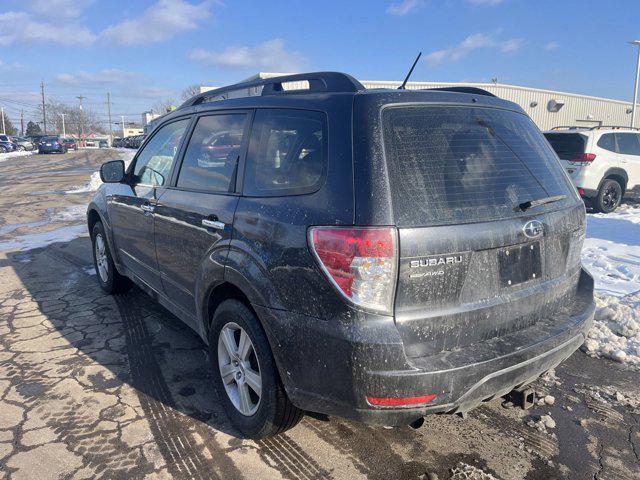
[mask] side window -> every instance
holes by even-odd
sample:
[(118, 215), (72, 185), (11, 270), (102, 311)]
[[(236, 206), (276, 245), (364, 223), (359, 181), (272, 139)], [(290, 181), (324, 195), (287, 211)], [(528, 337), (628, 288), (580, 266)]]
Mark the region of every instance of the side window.
[(640, 156), (640, 143), (638, 138), (638, 134), (632, 133), (615, 133), (617, 140), (619, 152), (621, 154), (632, 155), (636, 155)]
[(177, 181), (177, 188), (205, 190), (212, 192), (228, 192), (233, 190), (236, 176), (238, 163), (247, 116), (246, 114), (223, 114), (200, 117), (198, 121), (188, 144)]
[(182, 119), (168, 124), (160, 128), (153, 136), (138, 155), (134, 167), (134, 182), (147, 185), (161, 186), (168, 182), (171, 169), (190, 119)]
[(597, 143), (598, 147), (612, 152), (616, 152), (614, 134), (608, 133), (601, 136)]
[(327, 162), (327, 131), (325, 115), (320, 112), (312, 111), (277, 109), (264, 109), (256, 112), (247, 159), (243, 194), (247, 195), (260, 196), (272, 196), (310, 193), (316, 191), (323, 179)]

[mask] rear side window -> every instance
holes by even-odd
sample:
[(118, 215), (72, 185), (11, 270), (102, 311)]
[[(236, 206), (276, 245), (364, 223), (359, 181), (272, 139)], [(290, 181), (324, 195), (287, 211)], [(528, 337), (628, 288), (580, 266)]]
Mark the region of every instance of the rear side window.
[[(484, 221), (514, 217), (521, 214), (517, 207), (520, 203), (557, 195), (567, 195), (566, 201), (576, 201), (571, 188), (555, 156), (531, 120), (523, 114), (490, 108), (405, 106), (388, 108), (383, 111), (384, 146), (390, 179), (395, 220), (399, 226), (413, 226)], [(562, 202), (545, 206), (557, 208)], [(536, 212), (544, 211), (545, 207), (539, 207)]]
[(612, 152), (616, 152), (616, 147), (614, 134), (609, 133), (601, 136), (597, 144), (598, 147)]
[(615, 133), (618, 145), (619, 153), (629, 155), (640, 155), (640, 143), (637, 134), (631, 133)]
[(560, 159), (567, 160), (571, 160), (585, 153), (586, 141), (586, 136), (576, 133), (545, 133), (544, 135)]
[(232, 191), (234, 187), (239, 157), (241, 150), (247, 115), (243, 114), (223, 114), (200, 117), (197, 123), (187, 147), (177, 181), (177, 188), (201, 190), (224, 193)]
[(323, 112), (280, 109), (263, 109), (256, 112), (247, 159), (243, 194), (253, 196), (273, 196), (311, 193), (317, 190), (325, 177), (327, 158), (327, 135), (326, 120)]

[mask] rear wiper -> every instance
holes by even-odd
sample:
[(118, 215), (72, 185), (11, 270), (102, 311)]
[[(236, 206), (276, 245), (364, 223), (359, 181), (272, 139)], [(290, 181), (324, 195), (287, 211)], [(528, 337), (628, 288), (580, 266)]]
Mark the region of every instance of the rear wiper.
[(542, 205), (556, 202), (565, 199), (567, 195), (558, 195), (554, 196), (551, 196), (535, 200), (532, 200), (521, 203), (516, 207), (516, 211), (520, 210), (524, 212), (525, 211), (533, 207), (541, 206)]

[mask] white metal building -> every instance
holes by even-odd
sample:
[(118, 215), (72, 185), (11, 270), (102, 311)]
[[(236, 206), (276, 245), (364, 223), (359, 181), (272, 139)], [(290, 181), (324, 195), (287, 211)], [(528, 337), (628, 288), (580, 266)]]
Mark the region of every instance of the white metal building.
[[(406, 89), (415, 89), (438, 88), (456, 86), (475, 87), (484, 89), (499, 97), (519, 104), (538, 126), (542, 130), (548, 130), (556, 126), (589, 126), (606, 125), (629, 126), (631, 121), (631, 102), (589, 96), (534, 88), (503, 84), (485, 83), (422, 82), (410, 82), (406, 84)], [(378, 81), (360, 80), (367, 89), (382, 88), (396, 88), (400, 85), (401, 81)], [(248, 81), (260, 78), (267, 78), (287, 74), (279, 73), (260, 72), (244, 81)], [(260, 95), (260, 88), (254, 88), (244, 92), (237, 92), (232, 96)], [(305, 88), (305, 82), (293, 82), (287, 88)], [(215, 87), (201, 87), (201, 91), (210, 90)]]

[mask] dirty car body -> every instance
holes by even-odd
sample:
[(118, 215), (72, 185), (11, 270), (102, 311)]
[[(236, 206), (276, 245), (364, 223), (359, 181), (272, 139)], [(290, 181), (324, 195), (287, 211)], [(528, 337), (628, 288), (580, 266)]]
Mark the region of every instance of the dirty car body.
[[(377, 425), (406, 425), (432, 412), (461, 412), (530, 382), (568, 357), (581, 345), (594, 316), (593, 280), (579, 262), (585, 230), (585, 208), (544, 138), (520, 107), (481, 91), (426, 90), (422, 91), (368, 90), (345, 74), (317, 73), (261, 81), (262, 95), (222, 99), (202, 94), (169, 115), (142, 146), (121, 180), (101, 186), (88, 209), (89, 228), (102, 221), (117, 271), (135, 282), (207, 340), (216, 308), (227, 298), (237, 299), (254, 313), (268, 340), (279, 378), (290, 401), (299, 409), (350, 418)], [(220, 161), (193, 161), (189, 152), (200, 125), (219, 115), (232, 115), (242, 143)], [(167, 124), (185, 131), (170, 145), (174, 158), (162, 172), (136, 174), (136, 163)], [(206, 185), (180, 180), (200, 168), (230, 173), (228, 190), (212, 192)], [(307, 79), (310, 88), (290, 91), (283, 84)], [(552, 200), (529, 208), (525, 203), (545, 198)], [(221, 174), (209, 173), (208, 180), (216, 185)]]

